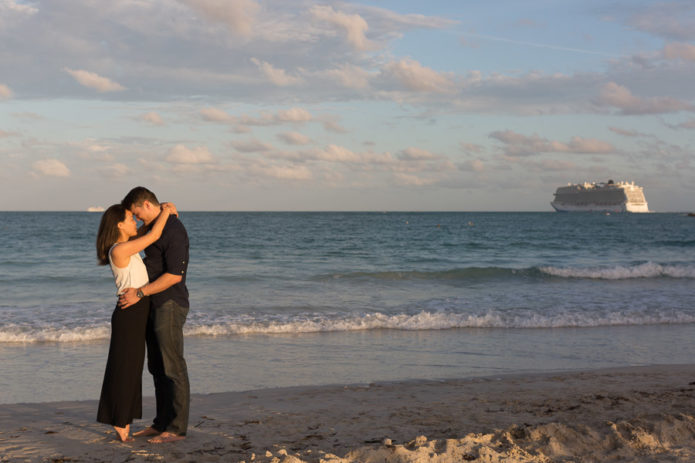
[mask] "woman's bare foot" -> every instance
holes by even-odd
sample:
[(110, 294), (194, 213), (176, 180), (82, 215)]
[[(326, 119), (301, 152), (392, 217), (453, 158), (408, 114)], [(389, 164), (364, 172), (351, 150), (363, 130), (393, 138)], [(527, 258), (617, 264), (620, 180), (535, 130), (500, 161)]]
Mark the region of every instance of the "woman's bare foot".
[(148, 442), (155, 444), (164, 443), (174, 442), (179, 441), (185, 439), (185, 436), (179, 435), (173, 433), (167, 432), (163, 432), (158, 436), (148, 440)]
[(150, 426), (139, 431), (134, 433), (133, 436), (136, 437), (140, 437), (157, 436), (161, 433), (154, 428)]
[(130, 429), (130, 425), (126, 425), (125, 427), (120, 427), (114, 426), (114, 429), (116, 432), (120, 441), (123, 442), (129, 442), (133, 440), (133, 438), (129, 436)]

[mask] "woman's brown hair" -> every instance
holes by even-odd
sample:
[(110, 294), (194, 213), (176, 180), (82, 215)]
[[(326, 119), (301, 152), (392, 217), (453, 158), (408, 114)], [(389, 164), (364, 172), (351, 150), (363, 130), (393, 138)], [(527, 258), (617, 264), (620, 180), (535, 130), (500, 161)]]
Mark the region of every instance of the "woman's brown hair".
[(119, 235), (118, 223), (126, 219), (126, 210), (121, 204), (114, 204), (107, 209), (102, 216), (97, 235), (96, 243), (97, 257), (99, 265), (107, 265), (109, 262), (108, 254), (111, 247), (117, 242)]

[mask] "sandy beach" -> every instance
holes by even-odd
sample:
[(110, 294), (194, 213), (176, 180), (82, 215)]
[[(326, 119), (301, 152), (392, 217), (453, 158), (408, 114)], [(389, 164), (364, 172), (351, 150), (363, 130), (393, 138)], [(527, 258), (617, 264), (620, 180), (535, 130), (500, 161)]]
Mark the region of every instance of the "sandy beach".
[[(191, 419), (187, 440), (173, 444), (153, 445), (142, 439), (129, 443), (118, 443), (112, 430), (94, 421), (96, 401), (0, 405), (0, 462), (45, 461), (49, 462), (178, 461), (283, 462), (461, 462), (615, 462), (695, 461), (695, 365), (671, 365), (562, 373), (502, 376), (441, 381), (420, 381), (341, 386), (301, 387), (192, 396)], [(145, 399), (145, 417), (150, 420), (153, 410), (153, 398)], [(145, 426), (149, 420), (135, 422), (135, 430)]]

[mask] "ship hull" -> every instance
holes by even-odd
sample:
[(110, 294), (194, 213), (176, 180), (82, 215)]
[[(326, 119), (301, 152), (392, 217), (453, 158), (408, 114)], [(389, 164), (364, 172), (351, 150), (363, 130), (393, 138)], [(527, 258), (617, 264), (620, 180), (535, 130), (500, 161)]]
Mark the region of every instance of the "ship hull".
[(600, 212), (623, 213), (623, 212), (630, 213), (648, 213), (649, 211), (647, 205), (633, 205), (629, 204), (611, 205), (593, 205), (589, 204), (583, 205), (561, 204), (553, 201), (549, 204), (558, 212)]

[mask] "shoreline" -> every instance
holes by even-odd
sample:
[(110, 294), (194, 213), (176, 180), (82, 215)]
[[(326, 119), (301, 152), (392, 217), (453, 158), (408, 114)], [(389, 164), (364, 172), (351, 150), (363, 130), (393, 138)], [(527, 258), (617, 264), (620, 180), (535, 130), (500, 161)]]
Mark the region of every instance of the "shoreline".
[[(420, 380), (385, 382), (360, 385), (305, 386), (192, 395), (188, 437), (176, 444), (154, 445), (141, 438), (131, 443), (116, 443), (114, 430), (95, 421), (97, 400), (7, 404), (0, 405), (0, 462), (29, 461), (213, 461), (295, 463), (324, 461), (328, 463), (367, 462), (441, 462), (468, 461), (492, 462), (613, 461), (695, 461), (695, 364), (690, 364), (500, 375), (443, 380)], [(144, 398), (142, 419), (132, 424), (135, 431), (147, 425), (155, 412), (153, 397)]]
[[(473, 328), (423, 331), (393, 330), (316, 333), (297, 335), (255, 335), (213, 338), (196, 337), (186, 339), (186, 355), (193, 393), (235, 392), (278, 387), (367, 384), (376, 382), (478, 377), (505, 374), (530, 374), (546, 372), (573, 371), (629, 365), (681, 364), (690, 363), (695, 345), (695, 324), (682, 325), (664, 325), (545, 329), (541, 330)], [(80, 400), (99, 397), (108, 345), (104, 343), (48, 344), (15, 347), (2, 345), (3, 360), (0, 364), (0, 403), (9, 404), (22, 402)], [(151, 377), (145, 372), (143, 380), (143, 395), (154, 395)]]

